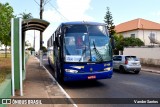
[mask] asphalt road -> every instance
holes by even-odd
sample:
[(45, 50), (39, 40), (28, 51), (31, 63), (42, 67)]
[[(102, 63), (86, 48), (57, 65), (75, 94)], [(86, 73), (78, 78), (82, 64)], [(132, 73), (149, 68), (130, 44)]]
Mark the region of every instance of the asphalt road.
[[(106, 79), (94, 81), (90, 81), (74, 82), (62, 84), (60, 84), (64, 89), (71, 97), (72, 98), (120, 98), (118, 99), (127, 98), (160, 98), (160, 74), (153, 73), (142, 71), (137, 75), (137, 74), (128, 73), (124, 74), (117, 72), (119, 71), (114, 71), (113, 77), (110, 79)], [(160, 105), (158, 104), (78, 104), (78, 106), (83, 107), (129, 107), (159, 107)], [(48, 64), (46, 59), (45, 58), (44, 63), (45, 67), (52, 73), (53, 71)]]

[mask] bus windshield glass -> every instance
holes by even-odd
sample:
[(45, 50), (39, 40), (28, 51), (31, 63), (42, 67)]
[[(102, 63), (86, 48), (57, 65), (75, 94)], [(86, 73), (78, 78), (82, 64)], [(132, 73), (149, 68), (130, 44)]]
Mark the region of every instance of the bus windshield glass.
[(97, 25), (69, 25), (65, 27), (64, 36), (64, 49), (63, 53), (64, 51), (65, 62), (97, 62), (110, 61), (112, 58), (112, 50), (109, 37), (105, 26)]

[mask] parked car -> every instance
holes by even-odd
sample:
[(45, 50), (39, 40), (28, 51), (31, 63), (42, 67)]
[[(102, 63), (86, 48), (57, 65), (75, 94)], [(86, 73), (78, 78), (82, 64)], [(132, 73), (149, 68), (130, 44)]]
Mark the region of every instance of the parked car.
[(127, 72), (135, 72), (133, 73), (138, 74), (140, 72), (141, 68), (140, 60), (135, 56), (125, 55), (116, 55), (114, 56), (113, 57), (113, 69), (119, 70), (119, 71), (124, 73)]

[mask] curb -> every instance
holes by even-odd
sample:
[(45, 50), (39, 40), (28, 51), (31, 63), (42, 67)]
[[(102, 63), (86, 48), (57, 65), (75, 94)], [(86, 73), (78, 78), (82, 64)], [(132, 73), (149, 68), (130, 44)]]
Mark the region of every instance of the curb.
[(44, 66), (43, 67), (47, 72), (49, 75), (51, 79), (52, 77), (52, 80), (56, 81), (56, 83), (62, 92), (63, 92), (73, 105), (74, 107), (78, 107), (67, 93), (60, 85), (56, 80), (49, 72)]
[(141, 69), (142, 71), (153, 72), (151, 73), (156, 73), (160, 74), (160, 71), (149, 69)]
[[(67, 93), (56, 80), (49, 72), (45, 67), (43, 64), (42, 66), (46, 71), (49, 75), (52, 80), (56, 81), (56, 83), (62, 92), (63, 92), (73, 105), (74, 107), (78, 107), (75, 103)], [(36, 56), (35, 58), (40, 62), (40, 61)]]

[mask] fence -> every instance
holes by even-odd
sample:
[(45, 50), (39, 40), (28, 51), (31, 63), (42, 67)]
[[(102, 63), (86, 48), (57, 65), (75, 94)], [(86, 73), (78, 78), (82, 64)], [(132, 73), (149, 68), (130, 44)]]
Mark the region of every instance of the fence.
[(123, 54), (128, 55), (134, 55), (140, 58), (141, 59), (141, 63), (144, 64), (151, 65), (160, 66), (160, 47), (151, 47), (153, 48), (149, 47), (151, 48), (144, 47), (146, 48), (142, 47), (133, 47), (135, 48), (128, 47), (130, 48), (125, 48)]

